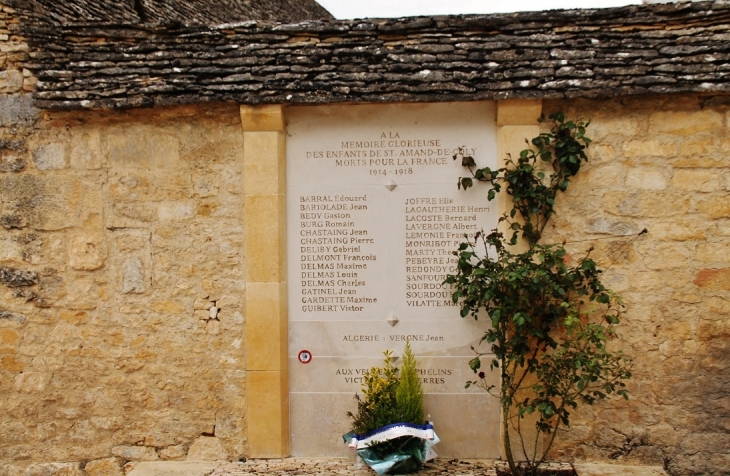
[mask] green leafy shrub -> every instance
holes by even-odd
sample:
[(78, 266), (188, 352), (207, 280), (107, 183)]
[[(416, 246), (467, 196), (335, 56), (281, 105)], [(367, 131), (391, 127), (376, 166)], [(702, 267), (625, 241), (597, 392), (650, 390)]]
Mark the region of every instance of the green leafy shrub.
[(357, 413), (348, 412), (347, 414), (352, 420), (352, 431), (358, 434), (364, 434), (386, 425), (401, 422), (423, 424), (423, 392), (418, 375), (415, 357), (412, 352), (409, 341), (407, 342), (403, 356), (403, 368), (399, 375), (399, 369), (393, 365), (392, 351), (388, 350), (384, 351), (384, 365), (380, 367), (373, 367), (364, 374), (362, 388), (363, 396), (356, 395), (357, 407)]
[[(444, 282), (453, 286), (452, 300), (461, 305), (461, 316), (486, 317), (491, 324), (480, 341), (490, 344), (490, 353), (478, 353), (469, 365), (479, 378), (465, 385), (481, 387), (500, 399), (503, 443), (510, 470), (515, 475), (535, 474), (546, 459), (560, 426), (570, 424), (570, 412), (581, 403), (592, 404), (612, 393), (628, 398), (624, 381), (631, 377), (630, 362), (621, 353), (608, 351), (608, 343), (616, 337), (614, 326), (618, 324), (624, 308), (622, 301), (600, 282), (601, 272), (588, 254), (572, 265), (562, 244), (537, 244), (549, 219), (554, 212), (555, 198), (559, 192), (565, 191), (587, 157), (584, 151), (591, 141), (585, 135), (587, 123), (566, 120), (561, 112), (550, 116), (553, 128), (530, 142), (534, 148), (523, 150), (516, 162), (509, 158), (506, 167), (496, 170), (477, 168), (472, 157), (462, 156), (462, 165), (468, 168), (472, 176), (459, 178), (459, 187), (473, 187), (473, 179), (491, 184), (487, 199), (492, 200), (503, 186), (511, 198), (512, 207), (500, 220), (513, 232), (509, 240), (496, 229), (488, 234), (476, 233), (472, 241), (463, 242), (454, 254), (458, 256), (457, 273), (448, 276)], [(527, 441), (521, 422), (528, 415), (533, 415), (537, 431), (535, 441)], [(500, 373), (500, 385), (491, 386), (481, 368), (484, 357), (489, 358), (489, 368)], [(515, 433), (525, 463), (516, 464), (510, 433)], [(512, 248), (521, 238), (527, 243), (527, 250), (519, 253)], [(537, 438), (543, 435), (547, 437), (541, 451)]]
[(398, 421), (419, 424), (424, 423), (423, 396), (423, 390), (418, 376), (416, 360), (408, 340), (404, 350), (402, 367), (400, 373), (399, 383), (396, 389), (396, 406), (400, 414)]
[(392, 351), (386, 350), (383, 367), (373, 367), (364, 374), (362, 387), (363, 397), (356, 395), (358, 410), (356, 414), (348, 411), (347, 415), (353, 418), (352, 431), (358, 434), (363, 434), (380, 427), (395, 422), (398, 415), (396, 401), (396, 391), (398, 384), (398, 369), (392, 365)]

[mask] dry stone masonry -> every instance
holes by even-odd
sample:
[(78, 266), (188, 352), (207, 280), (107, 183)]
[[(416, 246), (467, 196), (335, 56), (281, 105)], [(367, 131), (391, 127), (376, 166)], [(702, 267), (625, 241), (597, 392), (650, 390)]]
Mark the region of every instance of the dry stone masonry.
[(34, 21), (28, 32), (34, 46), (41, 47), (26, 67), (38, 73), (40, 82), (36, 96), (38, 106), (60, 108), (127, 107), (231, 100), (246, 103), (312, 103), (467, 100), (542, 97), (605, 97), (646, 94), (728, 91), (730, 68), (730, 3), (724, 0), (713, 3), (685, 3), (597, 10), (575, 10), (481, 16), (422, 17), (388, 20), (327, 21), (280, 24), (252, 21), (214, 26), (138, 25), (57, 25)]
[(314, 0), (280, 0), (276, 2), (269, 2), (261, 0), (251, 0), (244, 2), (232, 0), (218, 0), (214, 2), (203, 0), (66, 0), (62, 2), (51, 0), (7, 0), (11, 6), (22, 7), (45, 18), (64, 23), (77, 23), (100, 22), (120, 24), (149, 23), (191, 23), (214, 24), (247, 20), (266, 20), (292, 22), (314, 19), (332, 19), (331, 15)]
[[(314, 21), (286, 24), (258, 21), (184, 24), (164, 22), (163, 2), (141, 1), (150, 16), (146, 21), (128, 3), (74, 2), (0, 0), (0, 423), (0, 476), (119, 476), (155, 462), (226, 459), (233, 462), (250, 455), (248, 348), (247, 272), (262, 265), (246, 254), (245, 231), (255, 220), (246, 214), (241, 103), (298, 105), (348, 103), (450, 102), (518, 98), (541, 98), (543, 113), (563, 110), (570, 116), (591, 119), (590, 163), (561, 200), (544, 240), (566, 243), (574, 257), (591, 248), (611, 287), (625, 297), (628, 312), (619, 331), (624, 349), (637, 362), (629, 402), (609, 401), (573, 414), (571, 429), (560, 433), (553, 457), (563, 461), (601, 461), (662, 466), (673, 476), (726, 475), (730, 462), (730, 179), (730, 2), (684, 3), (597, 10), (380, 20)], [(252, 460), (216, 466), (216, 474), (357, 474), (353, 461)], [(494, 474), (493, 466), (444, 459), (428, 467), (431, 474)], [(518, 142), (526, 137), (521, 126), (514, 126)], [(250, 151), (264, 148), (247, 140)]]

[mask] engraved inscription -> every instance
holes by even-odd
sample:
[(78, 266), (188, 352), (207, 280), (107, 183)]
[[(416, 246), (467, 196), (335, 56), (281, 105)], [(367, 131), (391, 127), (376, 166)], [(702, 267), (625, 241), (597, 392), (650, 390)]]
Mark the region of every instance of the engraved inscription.
[(299, 195), (299, 251), (302, 312), (362, 312), (366, 310), (367, 305), (377, 303), (378, 298), (366, 294), (368, 263), (377, 261), (377, 256), (372, 248), (376, 243), (362, 223), (362, 214), (368, 211), (368, 196), (364, 195)]
[[(417, 368), (420, 381), (426, 389), (435, 386), (442, 386), (450, 383), (451, 378), (454, 374), (453, 369), (445, 368)], [(369, 369), (363, 368), (337, 368), (335, 371), (335, 378), (342, 378), (345, 384), (356, 384), (361, 385), (364, 380), (364, 376)]]
[(406, 302), (409, 307), (449, 307), (457, 305), (451, 300), (450, 292), (443, 284), (446, 274), (455, 272), (457, 259), (452, 252), (466, 236), (472, 235), (478, 230), (478, 216), (489, 212), (489, 206), (456, 205), (451, 197), (433, 196), (431, 197), (407, 197), (404, 204), (405, 224)]
[[(292, 422), (309, 415), (308, 402), (351, 401), (351, 394), (360, 390), (365, 372), (373, 366), (382, 366), (382, 351), (389, 349), (399, 356), (406, 342), (410, 342), (419, 362), (419, 376), (430, 402), (429, 412), (436, 421), (448, 421), (443, 408), (461, 404), (474, 390), (464, 388), (464, 382), (474, 377), (466, 362), (473, 357), (472, 346), (487, 351), (479, 342), (485, 321), (461, 320), (443, 280), (455, 268), (456, 258), (452, 253), (465, 236), (496, 227), (498, 216), (495, 203), (487, 202), (486, 188), (456, 189), (456, 179), (465, 172), (453, 156), (462, 147), (480, 164), (496, 168), (496, 109), (491, 102), (435, 104), (290, 107), (287, 114), (286, 176), (287, 228), (287, 279), (290, 349), (306, 349), (316, 357), (306, 365), (299, 363), (295, 350), (290, 356), (290, 389), (292, 393)], [(332, 419), (307, 419), (306, 436), (301, 428), (292, 430), (292, 454), (325, 456), (317, 448), (326, 448), (333, 455), (340, 455), (341, 447), (330, 442)], [(470, 416), (459, 428), (482, 436), (481, 419)], [(442, 425), (444, 441), (459, 439)], [(479, 448), (492, 444), (482, 437)], [(336, 427), (348, 425), (343, 415)]]

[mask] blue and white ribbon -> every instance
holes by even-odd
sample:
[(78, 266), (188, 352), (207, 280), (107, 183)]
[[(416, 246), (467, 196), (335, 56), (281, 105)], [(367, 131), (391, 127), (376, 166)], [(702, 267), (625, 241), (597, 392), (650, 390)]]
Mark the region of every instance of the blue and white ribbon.
[(357, 435), (351, 438), (349, 445), (350, 449), (360, 449), (368, 447), (380, 442), (386, 441), (405, 436), (410, 436), (420, 438), (426, 440), (436, 440), (432, 444), (438, 443), (438, 438), (435, 434), (432, 424), (428, 423), (424, 425), (420, 425), (407, 423), (395, 423), (377, 429), (363, 435)]

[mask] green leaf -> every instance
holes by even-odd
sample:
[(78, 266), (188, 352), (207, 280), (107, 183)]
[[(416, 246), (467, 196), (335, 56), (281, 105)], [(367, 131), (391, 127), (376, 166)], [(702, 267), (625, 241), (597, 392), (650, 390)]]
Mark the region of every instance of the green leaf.
[[(588, 160), (585, 150), (591, 141), (585, 136), (588, 123), (582, 120), (570, 121), (559, 111), (550, 115), (550, 129), (527, 142), (530, 148), (521, 151), (518, 157), (508, 156), (505, 167), (493, 171), (488, 168), (478, 169), (460, 150), (459, 155), (474, 180), (488, 182), (487, 199), (493, 201), (501, 190), (509, 196), (509, 208), (499, 219), (500, 229), (483, 236), (473, 235), (473, 243), (459, 245), (454, 279), (444, 281), (453, 286), (452, 301), (459, 304), (462, 316), (487, 313), (491, 325), (478, 342), (494, 354), (490, 360), (489, 369), (499, 369), (500, 384), (496, 388), (503, 409), (516, 409), (520, 417), (536, 412), (540, 415), (536, 425), (538, 431), (550, 434), (560, 424), (569, 425), (569, 409), (575, 409), (580, 404), (591, 404), (614, 393), (626, 398), (624, 381), (631, 377), (631, 363), (619, 352), (611, 351), (612, 340), (618, 335), (612, 328), (618, 324), (623, 311), (620, 297), (613, 294), (600, 282), (601, 272), (591, 259), (577, 260), (575, 266), (566, 260), (567, 252), (562, 245), (540, 244), (542, 233), (556, 209), (556, 197), (570, 186), (570, 178), (579, 173), (582, 163)], [(530, 376), (533, 399), (516, 399), (524, 374)], [(458, 186), (463, 189), (478, 185), (468, 177), (459, 179)], [(550, 172), (538, 169), (537, 161), (549, 163)], [(479, 358), (485, 354), (478, 354), (469, 366), (476, 372)], [(527, 247), (509, 247), (524, 239)], [(490, 390), (480, 383), (479, 388)]]

